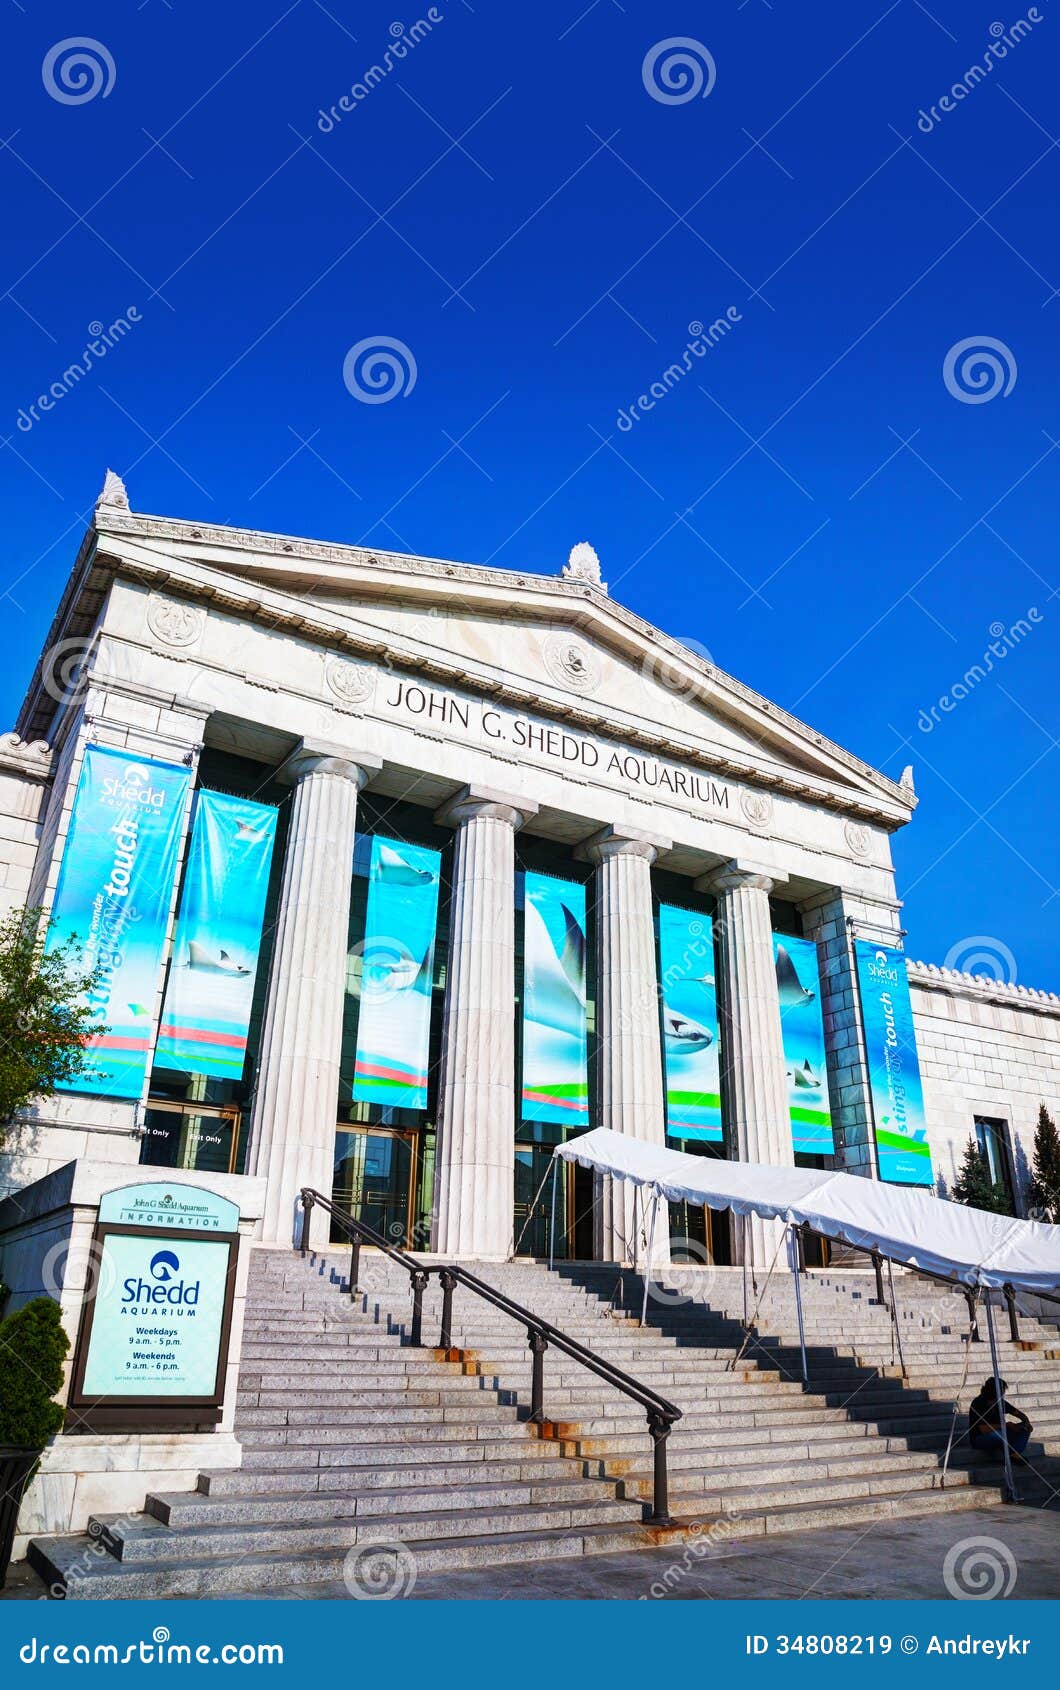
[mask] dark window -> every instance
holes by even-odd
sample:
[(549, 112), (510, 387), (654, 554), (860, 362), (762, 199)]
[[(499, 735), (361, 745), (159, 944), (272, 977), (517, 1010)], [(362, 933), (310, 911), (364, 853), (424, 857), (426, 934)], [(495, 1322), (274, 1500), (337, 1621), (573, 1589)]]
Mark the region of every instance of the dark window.
[(975, 1121), (975, 1134), (980, 1151), (987, 1165), (991, 1181), (1003, 1191), (1007, 1200), (1008, 1212), (1016, 1214), (1015, 1184), (1008, 1123), (1001, 1119), (976, 1116)]

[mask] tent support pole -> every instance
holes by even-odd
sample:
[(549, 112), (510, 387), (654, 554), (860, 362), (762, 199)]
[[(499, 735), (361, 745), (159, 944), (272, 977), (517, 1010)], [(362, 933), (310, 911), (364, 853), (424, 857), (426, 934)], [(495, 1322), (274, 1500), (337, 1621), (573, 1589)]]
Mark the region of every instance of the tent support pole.
[(894, 1289), (891, 1258), (887, 1257), (887, 1266), (891, 1318), (893, 1324), (899, 1360), (903, 1379), (907, 1377)]
[(789, 1231), (795, 1256), (795, 1270), (793, 1275), (799, 1332), (800, 1344), (802, 1377), (804, 1384), (808, 1382), (808, 1374), (801, 1281), (799, 1269), (798, 1244), (798, 1237), (795, 1226), (790, 1226)]
[(988, 1286), (984, 1296), (998, 1416), (1003, 1446), (1006, 1498), (1011, 1503), (1018, 1503), (1019, 1496), (1013, 1476), (1011, 1454), (999, 1367), (992, 1305), (990, 1298), (990, 1290)]
[(554, 1267), (555, 1222), (559, 1159), (554, 1156), (552, 1171), (553, 1177), (551, 1199), (551, 1207), (549, 1237), (549, 1267), (551, 1271)]
[(632, 1263), (634, 1274), (637, 1270), (639, 1255), (638, 1197), (640, 1188), (635, 1184), (633, 1188), (632, 1211), (633, 1250)]
[(743, 1323), (746, 1330), (748, 1323), (749, 1311), (748, 1275), (747, 1252), (747, 1217), (744, 1213), (739, 1216), (740, 1226), (740, 1248), (742, 1267), (743, 1310)]
[(647, 1248), (647, 1255), (642, 1304), (641, 1321), (641, 1327), (645, 1327), (647, 1305), (649, 1290), (656, 1221), (659, 1200), (657, 1191), (653, 1198)]

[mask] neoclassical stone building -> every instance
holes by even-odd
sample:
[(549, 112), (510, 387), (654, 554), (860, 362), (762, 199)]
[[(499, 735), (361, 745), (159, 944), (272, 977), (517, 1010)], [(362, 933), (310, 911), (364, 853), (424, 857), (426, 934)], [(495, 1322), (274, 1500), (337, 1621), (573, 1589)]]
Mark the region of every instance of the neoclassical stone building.
[[(109, 473), (13, 732), (0, 741), (0, 858), (5, 902), (52, 905), (64, 858), (82, 849), (75, 802), (90, 747), (188, 773), (154, 986), (136, 999), (144, 1082), (135, 1096), (71, 1090), (28, 1112), (3, 1157), (4, 1191), (15, 1191), (72, 1161), (141, 1164), (264, 1179), (263, 1240), (290, 1243), (304, 1184), (347, 1203), (402, 1244), (475, 1259), (546, 1249), (553, 1219), (539, 1190), (555, 1142), (591, 1124), (698, 1151), (776, 1164), (807, 1156), (875, 1179), (882, 1169), (854, 945), (901, 948), (901, 918), (889, 840), (916, 808), (911, 773), (896, 783), (615, 602), (584, 544), (554, 573), (525, 574), (137, 514)], [(945, 1189), (969, 1133), (977, 1130), (1019, 1205), (1038, 1102), (1060, 1108), (1060, 1001), (1022, 988), (908, 964), (934, 1177)], [(224, 794), (275, 813), (275, 839), (251, 962), (210, 940), (177, 941), (190, 886), (189, 847), (195, 792)], [(592, 1190), (575, 1169), (561, 1192), (552, 1243), (560, 1254), (620, 1259), (634, 1224), (620, 1196)], [(246, 1027), (233, 1036), (197, 1010), (227, 972), (245, 986)], [(737, 1247), (720, 1221), (671, 1213), (671, 1231), (730, 1261)], [(820, 1015), (823, 1061), (789, 1045), (790, 1008)], [(670, 909), (698, 939), (677, 964), (660, 953), (661, 913)], [(202, 1040), (228, 1041), (229, 1057), (205, 1073), (184, 1052)], [(717, 1098), (680, 1079), (714, 1052)], [(386, 924), (416, 922), (420, 892), (431, 922), (415, 943)], [(676, 987), (707, 992), (699, 1019)], [(181, 968), (182, 1013), (163, 1008)]]

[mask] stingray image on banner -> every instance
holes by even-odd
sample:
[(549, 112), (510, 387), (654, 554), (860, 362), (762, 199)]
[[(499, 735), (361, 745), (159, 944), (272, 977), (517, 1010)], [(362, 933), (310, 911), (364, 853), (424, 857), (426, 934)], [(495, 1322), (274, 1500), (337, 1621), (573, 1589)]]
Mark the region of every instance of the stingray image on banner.
[(57, 885), (47, 946), (50, 952), (66, 940), (75, 940), (86, 973), (100, 969), (98, 984), (87, 998), (101, 1030), (87, 1042), (91, 1058), (80, 1074), (60, 1089), (111, 1097), (138, 1098), (143, 1090), (165, 937), (184, 824), (190, 773), (187, 767), (99, 746), (89, 746), (84, 755)]
[(351, 955), (351, 988), (359, 998), (353, 1100), (421, 1110), (427, 1107), (434, 950), (436, 938), (441, 856), (436, 850), (375, 836), (371, 840), (364, 944)]
[(667, 1133), (670, 1138), (723, 1142), (719, 1068), (719, 1035), (714, 967), (713, 924), (708, 915), (664, 904), (659, 911), (660, 976), (662, 987), (662, 1023), (666, 1094)]
[(522, 1040), (522, 1120), (588, 1126), (586, 971), (586, 902), (584, 885), (528, 871), (525, 875), (524, 972)]
[(196, 794), (194, 822), (154, 1065), (196, 1074), (240, 1080), (243, 1072), (277, 821), (276, 808), (204, 789)]
[(834, 1143), (828, 1097), (825, 1040), (816, 944), (812, 940), (774, 934), (773, 943), (794, 1150), (800, 1154), (833, 1155)]
[(928, 1143), (923, 1091), (904, 953), (860, 939), (854, 943), (875, 1129), (878, 1168), (881, 1181), (905, 1185), (934, 1187), (931, 1151)]

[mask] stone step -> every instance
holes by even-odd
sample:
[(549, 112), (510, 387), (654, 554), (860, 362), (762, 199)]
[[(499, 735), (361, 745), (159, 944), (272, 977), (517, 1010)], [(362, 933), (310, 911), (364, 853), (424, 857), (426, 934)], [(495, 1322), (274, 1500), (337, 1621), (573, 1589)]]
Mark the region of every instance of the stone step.
[(478, 1506), (453, 1507), (454, 1498), (443, 1495), (441, 1505), (432, 1510), (391, 1511), (381, 1505), (349, 1518), (317, 1522), (300, 1519), (231, 1526), (200, 1525), (176, 1530), (140, 1515), (132, 1525), (125, 1516), (89, 1520), (89, 1536), (104, 1537), (117, 1559), (129, 1565), (149, 1565), (164, 1557), (167, 1561), (253, 1557), (264, 1552), (295, 1557), (308, 1551), (323, 1552), (349, 1549), (360, 1543), (398, 1540), (409, 1547), (438, 1538), (485, 1537), (496, 1532), (568, 1530), (622, 1524), (642, 1518), (642, 1504), (606, 1498), (508, 1506), (499, 1502), (500, 1513), (485, 1500)]

